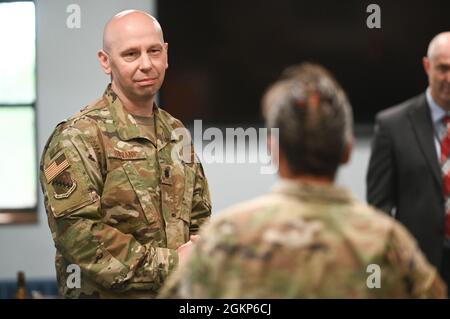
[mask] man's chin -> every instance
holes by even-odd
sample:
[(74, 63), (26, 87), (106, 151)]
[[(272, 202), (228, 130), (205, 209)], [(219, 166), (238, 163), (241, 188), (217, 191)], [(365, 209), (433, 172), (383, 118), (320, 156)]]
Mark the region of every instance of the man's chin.
[(443, 108), (448, 111), (450, 111), (450, 97), (448, 96), (446, 96), (441, 98), (441, 102), (437, 104), (442, 105), (442, 109)]
[(148, 90), (138, 90), (134, 92), (135, 97), (140, 100), (144, 100), (153, 98), (154, 97), (156, 93), (155, 94), (154, 90), (146, 89)]
[(443, 90), (445, 91), (441, 91), (439, 97), (441, 101), (447, 104), (450, 103), (450, 91), (448, 90)]
[(159, 90), (160, 86), (159, 87), (156, 83), (154, 84), (141, 86), (139, 85), (134, 88), (136, 94), (143, 94), (141, 95), (149, 94), (154, 95)]

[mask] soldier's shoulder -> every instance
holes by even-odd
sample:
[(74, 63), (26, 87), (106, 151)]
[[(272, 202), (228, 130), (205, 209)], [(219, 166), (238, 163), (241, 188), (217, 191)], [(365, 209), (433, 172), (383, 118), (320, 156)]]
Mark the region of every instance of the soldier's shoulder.
[(78, 112), (64, 121), (63, 121), (56, 126), (61, 130), (65, 130), (73, 128), (76, 129), (83, 129), (90, 128), (98, 122), (104, 121), (110, 118), (110, 114), (107, 101), (101, 98), (84, 107)]
[(77, 124), (81, 120), (85, 120), (90, 122), (94, 122), (106, 119), (110, 117), (109, 108), (109, 104), (105, 98), (99, 98), (81, 109), (66, 121), (68, 126), (73, 126)]
[(211, 223), (212, 229), (223, 224), (232, 224), (237, 228), (247, 230), (249, 224), (253, 224), (256, 219), (258, 220), (258, 225), (262, 226), (266, 223), (271, 223), (282, 209), (283, 199), (275, 194), (269, 193), (231, 206), (217, 213)]
[(394, 228), (401, 224), (385, 212), (369, 204), (362, 202), (358, 202), (355, 206), (355, 212), (361, 214), (365, 214), (370, 217), (370, 219), (374, 225), (375, 225), (387, 232), (392, 232)]
[(395, 219), (381, 211), (371, 206), (361, 202), (356, 201), (351, 207), (350, 214), (344, 219), (340, 221), (342, 229), (346, 229), (343, 235), (350, 239), (348, 243), (352, 244), (355, 248), (362, 252), (362, 254), (370, 259), (376, 256), (379, 256), (385, 253), (386, 249), (392, 241), (393, 234), (398, 227), (402, 227)]
[(172, 115), (167, 111), (161, 108), (158, 108), (158, 110), (162, 119), (173, 128), (185, 128), (184, 124), (177, 118)]
[(95, 138), (99, 127), (99, 123), (110, 118), (109, 110), (107, 102), (103, 99), (99, 99), (91, 103), (69, 118), (58, 123), (47, 141), (44, 151), (46, 151), (50, 148), (58, 148), (64, 147), (64, 141), (79, 135), (87, 136), (90, 138)]
[(404, 250), (408, 247), (414, 250), (417, 250), (419, 246), (416, 240), (403, 224), (395, 220), (392, 223), (389, 241), (389, 246), (399, 246), (400, 250)]

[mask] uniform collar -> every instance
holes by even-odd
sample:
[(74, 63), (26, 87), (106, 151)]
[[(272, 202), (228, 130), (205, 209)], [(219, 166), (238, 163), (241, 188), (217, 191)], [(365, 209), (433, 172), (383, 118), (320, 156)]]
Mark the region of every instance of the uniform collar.
[(153, 115), (155, 118), (155, 125), (157, 141), (152, 141), (141, 129), (133, 117), (124, 107), (117, 95), (112, 89), (109, 83), (104, 93), (104, 99), (107, 100), (113, 121), (117, 129), (118, 135), (122, 140), (126, 141), (138, 138), (142, 138), (150, 141), (159, 149), (163, 148), (169, 141), (178, 140), (171, 135), (173, 129), (163, 117), (162, 113), (158, 107), (154, 104), (153, 107)]
[(291, 196), (299, 197), (303, 200), (308, 201), (316, 201), (339, 202), (345, 203), (346, 202), (350, 202), (354, 200), (354, 198), (350, 192), (344, 188), (337, 186), (333, 184), (315, 184), (296, 181), (284, 179), (282, 179), (276, 183), (272, 189), (272, 193), (279, 193)]

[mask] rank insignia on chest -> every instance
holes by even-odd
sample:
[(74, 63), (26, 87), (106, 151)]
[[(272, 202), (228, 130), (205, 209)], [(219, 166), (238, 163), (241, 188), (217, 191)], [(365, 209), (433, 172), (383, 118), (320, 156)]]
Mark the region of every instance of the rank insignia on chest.
[(161, 180), (162, 184), (171, 185), (172, 185), (172, 167), (169, 165), (165, 164), (161, 164)]

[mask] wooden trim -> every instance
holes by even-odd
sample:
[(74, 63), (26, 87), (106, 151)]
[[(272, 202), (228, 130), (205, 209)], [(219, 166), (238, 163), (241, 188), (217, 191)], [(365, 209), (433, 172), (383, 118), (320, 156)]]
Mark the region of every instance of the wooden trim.
[(13, 224), (36, 224), (38, 221), (37, 211), (35, 210), (29, 211), (31, 210), (0, 210), (0, 225)]

